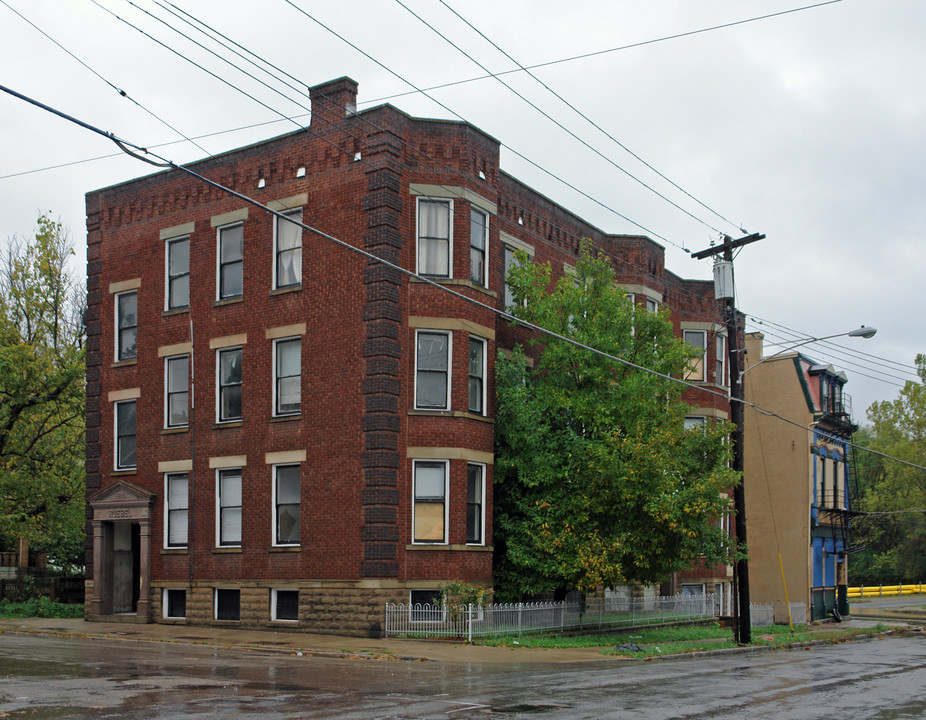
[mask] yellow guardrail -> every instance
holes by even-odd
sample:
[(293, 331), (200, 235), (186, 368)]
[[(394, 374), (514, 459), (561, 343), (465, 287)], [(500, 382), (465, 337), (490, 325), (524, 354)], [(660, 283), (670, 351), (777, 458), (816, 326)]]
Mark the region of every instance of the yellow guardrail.
[(893, 585), (864, 586), (847, 587), (847, 597), (851, 599), (854, 598), (879, 597), (894, 596), (912, 594), (921, 594), (926, 593), (926, 584), (921, 583), (917, 584)]

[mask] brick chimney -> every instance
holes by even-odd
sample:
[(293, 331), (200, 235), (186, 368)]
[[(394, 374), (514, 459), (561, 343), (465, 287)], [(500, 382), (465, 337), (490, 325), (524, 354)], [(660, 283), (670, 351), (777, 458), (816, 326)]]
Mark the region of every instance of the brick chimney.
[(317, 132), (325, 132), (340, 122), (342, 118), (355, 114), (358, 87), (358, 83), (349, 77), (342, 77), (310, 88), (311, 112), (310, 126)]

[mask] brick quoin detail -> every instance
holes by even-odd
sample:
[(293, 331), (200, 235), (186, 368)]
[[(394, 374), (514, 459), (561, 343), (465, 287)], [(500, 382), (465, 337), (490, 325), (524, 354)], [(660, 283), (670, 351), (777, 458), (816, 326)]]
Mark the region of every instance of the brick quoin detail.
[[(364, 282), (368, 287), (364, 316), (367, 340), (363, 345), (366, 373), (361, 390), (367, 399), (362, 425), (365, 451), (362, 456), (365, 488), (361, 499), (365, 507), (362, 537), (364, 560), (361, 564), (361, 577), (398, 577), (396, 511), (394, 505), (398, 504), (398, 490), (385, 490), (383, 486), (396, 486), (399, 463), (398, 441), (401, 424), (390, 407), (370, 400), (388, 395), (401, 396), (402, 386), (399, 371), (401, 348), (399, 341), (399, 322), (402, 316), (398, 289), (402, 281), (401, 273), (369, 260), (364, 270)], [(401, 184), (395, 173), (385, 169), (369, 173), (367, 177), (368, 190), (364, 200), (368, 230), (364, 236), (365, 249), (393, 263), (398, 263), (403, 243), (398, 224), (403, 202), (399, 192)], [(368, 537), (370, 530), (383, 530), (383, 525), (390, 525), (388, 536)], [(395, 292), (372, 290), (384, 286), (395, 288)]]

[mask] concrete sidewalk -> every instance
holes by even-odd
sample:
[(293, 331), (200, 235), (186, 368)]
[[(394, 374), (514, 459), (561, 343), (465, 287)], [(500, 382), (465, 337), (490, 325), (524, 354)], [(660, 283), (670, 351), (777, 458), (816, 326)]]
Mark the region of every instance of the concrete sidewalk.
[(94, 639), (101, 638), (141, 642), (167, 642), (290, 654), (297, 654), (327, 657), (417, 661), (436, 661), (462, 663), (568, 663), (602, 661), (627, 661), (629, 658), (601, 655), (602, 648), (547, 649), (518, 647), (489, 647), (448, 641), (387, 639), (373, 639), (294, 632), (237, 629), (224, 627), (88, 622), (82, 619), (38, 618), (0, 619), (0, 632), (26, 633)]
[[(38, 618), (0, 619), (0, 634), (5, 632), (94, 639), (100, 638), (139, 642), (165, 642), (297, 655), (342, 658), (490, 664), (497, 663), (542, 663), (627, 662), (635, 659), (602, 654), (603, 647), (555, 649), (519, 647), (491, 647), (436, 640), (370, 639), (306, 633), (239, 629), (223, 627), (95, 622), (88, 622), (82, 619)], [(816, 625), (821, 635), (844, 628), (869, 628), (877, 625), (877, 621), (853, 617), (840, 624)], [(748, 652), (766, 648), (749, 647), (716, 652)], [(898, 624), (902, 624), (911, 617), (905, 613), (906, 618), (897, 617)], [(754, 633), (761, 636), (761, 628), (754, 628)]]

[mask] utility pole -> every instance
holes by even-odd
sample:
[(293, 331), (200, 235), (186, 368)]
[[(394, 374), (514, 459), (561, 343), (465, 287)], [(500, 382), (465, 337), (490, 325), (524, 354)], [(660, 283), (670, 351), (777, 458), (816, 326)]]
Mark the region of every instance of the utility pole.
[[(752, 234), (736, 240), (725, 235), (723, 244), (691, 254), (694, 260), (723, 254), (723, 260), (729, 269), (729, 278), (725, 281), (718, 282), (718, 274), (715, 267), (715, 297), (723, 301), (723, 313), (727, 330), (727, 343), (730, 373), (731, 419), (734, 426), (732, 437), (732, 469), (742, 475), (744, 467), (744, 420), (743, 387), (741, 381), (741, 350), (739, 346), (739, 332), (733, 287), (732, 261), (734, 249), (765, 238), (765, 234)], [(740, 559), (735, 566), (735, 582), (738, 614), (734, 627), (734, 639), (739, 644), (749, 644), (751, 640), (751, 618), (747, 559)], [(734, 488), (733, 496), (735, 516), (735, 535), (738, 549), (745, 548), (747, 543), (744, 480)]]

